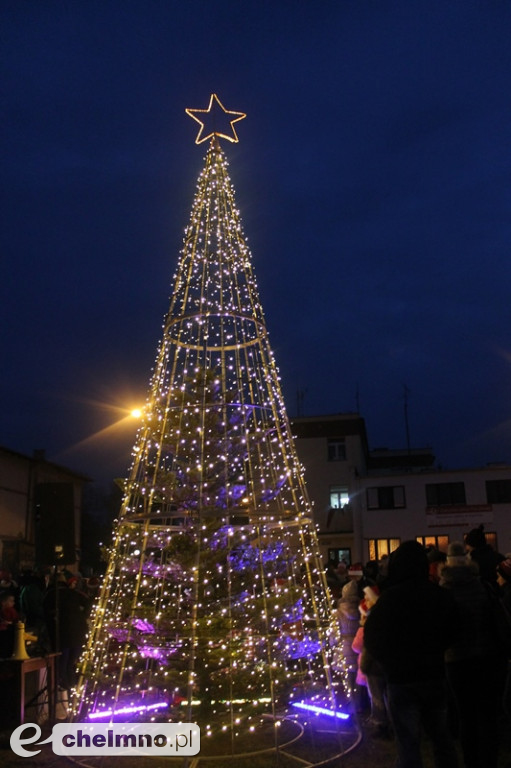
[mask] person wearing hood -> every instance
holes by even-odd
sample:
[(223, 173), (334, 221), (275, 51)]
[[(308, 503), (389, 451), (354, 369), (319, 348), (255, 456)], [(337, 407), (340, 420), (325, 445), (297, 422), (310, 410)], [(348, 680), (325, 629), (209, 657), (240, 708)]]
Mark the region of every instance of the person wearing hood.
[(449, 727), (448, 706), (448, 691), (445, 673), (444, 653), (455, 641), (458, 629), (457, 609), (453, 596), (429, 579), (429, 565), (425, 549), (416, 541), (405, 541), (390, 555), (388, 583), (366, 620), (364, 635), (365, 645), (370, 653), (381, 665), (386, 680), (388, 710), (395, 736), (398, 768), (418, 768), (422, 767), (421, 746), (422, 729), (429, 737), (432, 743), (435, 768), (458, 768), (456, 745)]
[(440, 585), (454, 597), (457, 605), (459, 631), (455, 640), (446, 651), (445, 655), (447, 676), (456, 704), (461, 745), (466, 768), (497, 768), (498, 756), (498, 717), (503, 695), (507, 661), (497, 645), (493, 628), (491, 600), (488, 588), (481, 582), (478, 564), (468, 557), (462, 542), (452, 542), (449, 546), (446, 564), (440, 572)]

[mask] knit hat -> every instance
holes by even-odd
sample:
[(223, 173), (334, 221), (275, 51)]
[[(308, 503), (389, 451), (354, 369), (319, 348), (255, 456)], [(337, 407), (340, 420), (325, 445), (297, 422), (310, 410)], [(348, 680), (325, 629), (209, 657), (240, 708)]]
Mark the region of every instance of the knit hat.
[(511, 559), (507, 559), (503, 560), (499, 563), (497, 567), (497, 571), (507, 582), (511, 582)]
[(453, 566), (468, 565), (468, 559), (466, 554), (465, 547), (461, 542), (456, 541), (450, 543), (448, 547), (447, 560), (447, 566)]
[(465, 538), (465, 544), (475, 548), (481, 547), (486, 545), (486, 540), (484, 532), (484, 525), (482, 524), (476, 528), (472, 529)]
[(350, 581), (343, 586), (341, 596), (341, 601), (354, 601), (358, 602), (359, 598), (357, 584), (355, 581)]
[(354, 564), (349, 566), (348, 570), (348, 574), (350, 577), (361, 576), (363, 575), (363, 567), (362, 563), (356, 563)]

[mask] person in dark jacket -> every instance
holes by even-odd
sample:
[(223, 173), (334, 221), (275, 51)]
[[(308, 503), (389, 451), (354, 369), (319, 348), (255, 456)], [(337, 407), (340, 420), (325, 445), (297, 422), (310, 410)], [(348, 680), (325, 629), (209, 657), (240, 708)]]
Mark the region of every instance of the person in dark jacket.
[(499, 563), (497, 567), (497, 580), (499, 588), (499, 592), (503, 605), (511, 616), (511, 558), (507, 558)]
[[(511, 556), (506, 554), (506, 559), (500, 562), (497, 568), (497, 580), (499, 588), (499, 595), (504, 609), (507, 613), (511, 620)], [(507, 667), (505, 688), (503, 698), (503, 704), (504, 710), (511, 723), (511, 658), (508, 658)]]
[(26, 629), (37, 637), (37, 647), (41, 654), (48, 652), (50, 649), (50, 642), (44, 614), (44, 580), (41, 575), (33, 571), (27, 571), (22, 574), (20, 581), (21, 588), (19, 601), (20, 603), (20, 612), (25, 624)]
[(436, 768), (457, 768), (457, 752), (449, 726), (448, 709), (448, 692), (445, 674), (444, 653), (455, 641), (458, 628), (456, 604), (449, 592), (430, 581), (427, 556), (423, 547), (416, 541), (406, 541), (390, 556), (388, 585), (371, 611), (365, 624), (364, 641), (369, 653), (381, 664), (387, 685), (387, 702), (396, 742), (398, 768), (418, 768), (422, 767), (421, 748), (421, 729), (425, 731), (432, 743)]
[(59, 685), (68, 691), (76, 682), (76, 667), (86, 636), (88, 628), (87, 621), (89, 610), (89, 601), (84, 594), (70, 587), (63, 575), (59, 575), (57, 583), (50, 586), (45, 595), (43, 604), (46, 621), (53, 649), (61, 654), (58, 661)]
[(484, 531), (484, 525), (481, 525), (469, 531), (465, 538), (465, 546), (469, 554), (471, 560), (477, 563), (481, 580), (489, 583), (497, 594), (498, 591), (496, 572), (497, 565), (504, 559), (504, 555), (497, 552), (487, 543)]
[(447, 650), (445, 655), (447, 677), (455, 698), (465, 768), (497, 768), (499, 733), (498, 723), (503, 695), (507, 664), (507, 660), (498, 646), (493, 627), (490, 589), (481, 582), (478, 565), (466, 556), (464, 545), (460, 542), (453, 542), (449, 544), (447, 561), (440, 574), (440, 586), (448, 590), (455, 600), (458, 608), (459, 630), (456, 640)]

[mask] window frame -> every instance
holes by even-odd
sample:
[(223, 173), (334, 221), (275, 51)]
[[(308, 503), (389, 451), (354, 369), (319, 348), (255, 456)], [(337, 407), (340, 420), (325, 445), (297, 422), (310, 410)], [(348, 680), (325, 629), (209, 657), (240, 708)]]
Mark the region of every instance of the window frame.
[(351, 547), (329, 547), (328, 552), (328, 560), (337, 564), (343, 561), (346, 562), (348, 566), (351, 565), (352, 560), (351, 555)]
[(401, 544), (401, 537), (389, 537), (385, 538), (381, 538), (372, 538), (368, 539), (368, 547), (369, 559), (380, 562), (383, 557), (389, 557)]
[[(454, 481), (456, 482), (425, 483), (426, 507), (432, 507), (465, 506), (467, 503), (466, 498), (465, 481)], [(462, 493), (457, 498), (457, 492), (462, 488)]]
[(344, 437), (339, 438), (327, 438), (327, 461), (330, 462), (346, 461), (346, 441)]
[(443, 553), (447, 554), (448, 547), (449, 543), (449, 537), (445, 534), (428, 534), (423, 536), (418, 534), (416, 537), (416, 541), (425, 547), (430, 546), (434, 546), (438, 550)]
[[(511, 478), (501, 478), (494, 480), (486, 480), (485, 484), (487, 503), (492, 504), (502, 504), (511, 503)], [(490, 488), (492, 492), (490, 494)]]
[[(337, 485), (329, 486), (329, 508), (332, 509), (342, 510), (349, 505), (350, 501), (349, 490), (347, 485), (342, 485)], [(341, 502), (341, 496), (344, 492), (348, 500), (338, 506), (332, 505), (332, 496), (335, 495), (339, 496), (339, 502)]]
[[(386, 485), (384, 486), (373, 486), (366, 488), (366, 502), (368, 510), (385, 510), (406, 509), (406, 494), (404, 485)], [(376, 505), (371, 498), (376, 492), (377, 497)], [(392, 496), (392, 504), (389, 503), (390, 496)]]

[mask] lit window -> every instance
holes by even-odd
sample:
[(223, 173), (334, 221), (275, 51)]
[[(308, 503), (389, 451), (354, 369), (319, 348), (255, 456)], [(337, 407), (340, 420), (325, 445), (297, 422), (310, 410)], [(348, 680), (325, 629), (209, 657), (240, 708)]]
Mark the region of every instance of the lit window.
[(428, 535), (426, 536), (417, 536), (416, 540), (425, 547), (433, 547), (441, 552), (446, 553), (448, 548), (449, 541), (449, 537), (444, 535)]
[(336, 564), (343, 562), (347, 565), (351, 564), (351, 548), (328, 548), (328, 560), (332, 561)]
[[(491, 546), (493, 550), (499, 551), (496, 532), (492, 532), (484, 531), (484, 536), (487, 544)], [(463, 539), (466, 540), (466, 534)]]
[(334, 509), (341, 509), (349, 504), (349, 499), (348, 488), (345, 486), (334, 486), (330, 488), (330, 507)]
[(379, 561), (384, 557), (388, 557), (393, 551), (399, 547), (400, 543), (400, 538), (391, 538), (389, 539), (369, 539), (369, 559)]

